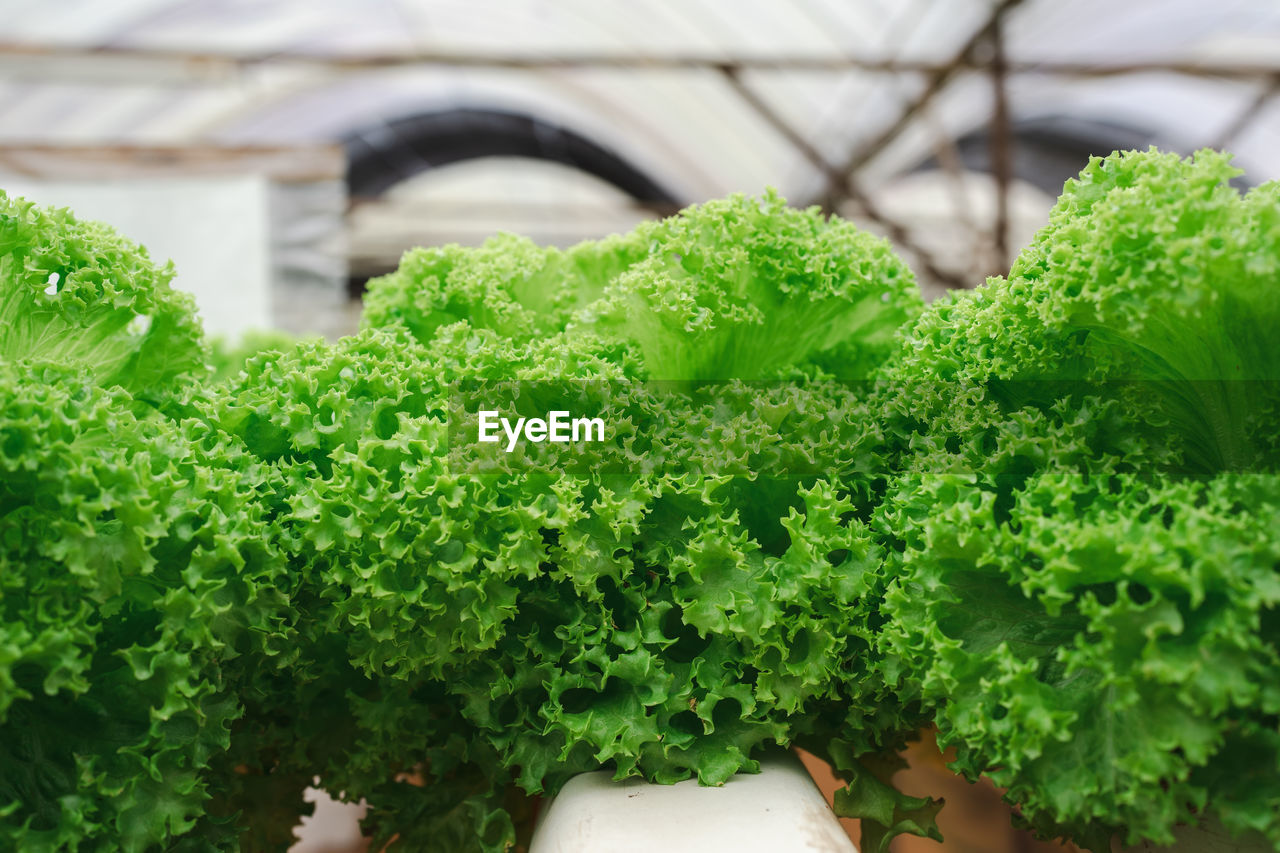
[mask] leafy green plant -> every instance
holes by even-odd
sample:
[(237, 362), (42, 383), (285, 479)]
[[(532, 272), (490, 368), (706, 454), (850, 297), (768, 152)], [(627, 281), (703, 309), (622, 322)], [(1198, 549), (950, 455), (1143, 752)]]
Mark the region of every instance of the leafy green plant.
[[(850, 782), (836, 808), (864, 820), (863, 848), (882, 853), (901, 831), (934, 836), (938, 802), (893, 791), (894, 753), (917, 728), (934, 722), (963, 774), (994, 778), (1033, 830), (1107, 850), (1112, 840), (1169, 842), (1180, 825), (1209, 825), (1280, 848), (1280, 573), (1280, 428), (1279, 201), (1275, 184), (1238, 194), (1228, 159), (1208, 151), (1186, 160), (1152, 151), (1093, 160), (1006, 277), (924, 308), (910, 273), (884, 242), (771, 195), (715, 200), (623, 235), (559, 251), (504, 234), (477, 248), (418, 249), (370, 289), (361, 333), (332, 343), (268, 338), (206, 351), (190, 305), (141, 251), (104, 228), (0, 196), (0, 733), (0, 839), (20, 850), (284, 849), (310, 784), (372, 804), (366, 828), (390, 848), (508, 850), (519, 838), (531, 795), (556, 791), (571, 774), (600, 767), (665, 783), (692, 777), (713, 785), (750, 770), (765, 745), (799, 743), (827, 756)], [(609, 440), (575, 445), (478, 442), (482, 410), (535, 418), (560, 408), (604, 417)]]
[[(494, 814), (510, 784), (528, 793), (554, 791), (572, 774), (603, 765), (666, 783), (694, 776), (711, 785), (757, 766), (751, 756), (767, 743), (790, 743), (817, 708), (873, 707), (860, 742), (898, 740), (913, 726), (874, 685), (867, 616), (880, 565), (878, 547), (853, 515), (867, 501), (882, 439), (859, 397), (801, 357), (824, 356), (859, 331), (883, 312), (890, 326), (919, 305), (910, 275), (879, 241), (780, 202), (739, 197), (697, 208), (633, 235), (562, 252), (503, 237), (474, 252), (450, 249), (412, 254), (398, 273), (373, 285), (366, 332), (332, 346), (307, 344), (281, 357), (259, 357), (211, 404), (211, 421), (279, 470), (290, 486), (277, 537), (289, 556), (303, 636), (316, 653), (299, 655), (298, 685), (328, 666), (341, 668), (346, 718), (315, 752), (295, 757), (333, 788), (374, 803), (374, 823), (409, 844), (439, 824), (410, 825), (383, 810), (427, 796), (394, 776), (419, 771), (443, 790), (459, 772), (489, 780), (455, 815), (476, 825), (468, 834), (499, 850), (515, 831)], [(553, 452), (485, 453), (458, 426), (492, 394), (511, 403), (574, 398), (607, 411), (618, 442), (573, 456)], [(661, 316), (666, 304), (696, 306), (697, 334), (711, 334), (753, 379), (807, 369), (812, 385), (719, 383), (700, 364), (672, 362), (650, 343), (678, 339), (678, 328), (615, 323), (621, 292), (643, 293), (631, 310)], [(796, 349), (789, 326), (803, 315), (831, 327)], [(614, 271), (613, 283), (584, 281), (563, 270)], [(439, 719), (422, 712), (427, 698), (459, 709)], [(778, 312), (745, 311), (764, 298), (777, 303)], [(689, 273), (673, 276), (667, 262), (676, 254)], [(849, 473), (847, 487), (825, 478), (835, 468)], [(775, 347), (786, 341), (792, 360), (780, 365)], [(836, 255), (825, 240), (861, 253)], [(743, 289), (726, 302), (729, 278)]]
[(135, 417), (127, 392), (98, 388), (88, 375), (46, 366), (5, 365), (0, 368), (0, 809), (0, 838), (7, 849), (30, 851), (103, 847), (140, 852), (179, 836), (231, 844), (235, 827), (206, 816), (207, 803), (223, 785), (217, 774), (239, 706), (239, 672), (276, 651), (258, 633), (279, 619), (280, 606), (256, 483), (262, 465), (196, 422), (174, 423), (156, 414)]
[(157, 268), (144, 250), (100, 223), (79, 221), (68, 210), (46, 208), (0, 193), (0, 355), (7, 361), (30, 359), (88, 371), (103, 386), (120, 385), (141, 398), (165, 392), (177, 381), (203, 375), (207, 353), (191, 295), (168, 287), (173, 275), (172, 265)]
[(1236, 173), (1225, 156), (1207, 151), (1186, 160), (1152, 151), (1096, 159), (1065, 190), (1047, 225), (1016, 261), (1008, 277), (930, 307), (907, 337), (893, 373), (928, 378), (912, 394), (894, 393), (888, 410), (913, 432), (911, 453), (877, 509), (875, 528), (895, 542), (896, 580), (885, 601), (886, 665), (906, 696), (919, 695), (936, 715), (942, 743), (958, 747), (958, 769), (1006, 785), (1024, 820), (1044, 836), (1069, 835), (1094, 850), (1107, 850), (1111, 840), (1172, 842), (1176, 825), (1218, 821), (1235, 835), (1255, 833), (1280, 847), (1276, 779), (1280, 648), (1276, 451), (1280, 347), (1270, 330), (1280, 323), (1280, 209), (1274, 184), (1241, 195), (1227, 183)]
[(279, 566), (272, 554), (262, 496), (275, 472), (197, 420), (171, 418), (204, 370), (205, 349), (189, 296), (169, 289), (170, 270), (154, 267), (143, 251), (103, 226), (0, 195), (0, 570), (0, 838), (5, 848), (26, 851), (84, 849), (150, 850), (180, 837), (190, 848), (235, 846), (235, 814), (216, 807), (231, 774), (225, 760), (231, 727), (241, 712), (240, 695), (261, 663), (290, 646), (274, 644), (273, 630), (285, 622), (287, 601), (275, 589)]

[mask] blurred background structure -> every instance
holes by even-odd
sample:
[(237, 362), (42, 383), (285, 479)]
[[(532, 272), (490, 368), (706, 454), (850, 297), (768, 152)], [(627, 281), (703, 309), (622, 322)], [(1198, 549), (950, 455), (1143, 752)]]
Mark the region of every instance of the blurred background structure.
[(892, 237), (931, 291), (972, 285), (1007, 268), (1009, 258), (1039, 224), (1053, 196), (1090, 155), (1152, 144), (1187, 152), (1206, 145), (1233, 149), (1252, 183), (1280, 176), (1280, 5), (1270, 0), (1074, 0), (742, 0), (477, 0), (0, 0), (0, 186), (114, 222), (179, 265), (180, 284), (195, 291), (213, 331), (264, 325), (334, 334), (351, 328), (363, 281), (392, 268), (410, 245), (475, 242), (503, 228), (559, 245), (602, 235), (706, 198), (775, 186), (795, 204), (820, 204)]
[[(226, 335), (261, 327), (336, 335), (354, 329), (364, 282), (393, 268), (406, 248), (454, 241), (471, 245), (502, 229), (560, 245), (597, 237), (708, 198), (775, 186), (794, 203), (841, 213), (891, 238), (912, 264), (929, 296), (999, 273), (1038, 226), (1063, 183), (1093, 155), (1152, 144), (1186, 153), (1207, 145), (1234, 150), (1250, 184), (1280, 177), (1280, 4), (1272, 0), (832, 0), (9, 0), (0, 0), (0, 188), (110, 222), (178, 266), (178, 285), (195, 292), (210, 331)], [(956, 835), (947, 850), (1037, 850), (999, 814), (989, 837)]]

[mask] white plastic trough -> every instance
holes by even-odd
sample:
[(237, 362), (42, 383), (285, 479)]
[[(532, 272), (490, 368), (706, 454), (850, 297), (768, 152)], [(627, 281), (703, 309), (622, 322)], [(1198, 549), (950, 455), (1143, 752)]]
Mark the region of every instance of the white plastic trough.
[[(575, 776), (544, 808), (529, 853), (704, 853), (721, 850), (748, 853), (858, 853), (797, 757), (785, 752), (761, 760), (762, 772), (756, 775), (739, 774), (721, 788), (700, 787), (692, 780), (665, 787), (634, 780), (612, 782), (608, 770)], [(300, 840), (289, 853), (370, 853), (357, 825), (364, 807), (336, 803), (320, 791), (311, 790), (306, 799), (317, 801), (316, 817), (304, 818), (297, 832)], [(1237, 842), (1218, 826), (1178, 829), (1177, 843), (1169, 847), (1147, 844), (1127, 848), (1114, 841), (1111, 853), (1272, 853), (1276, 849), (1260, 837)]]
[(711, 849), (742, 853), (858, 853), (797, 756), (783, 752), (762, 759), (760, 774), (739, 774), (721, 787), (702, 787), (694, 779), (672, 785), (655, 785), (636, 779), (614, 782), (609, 771), (588, 772), (572, 779), (545, 807), (529, 848), (532, 853), (705, 853)]

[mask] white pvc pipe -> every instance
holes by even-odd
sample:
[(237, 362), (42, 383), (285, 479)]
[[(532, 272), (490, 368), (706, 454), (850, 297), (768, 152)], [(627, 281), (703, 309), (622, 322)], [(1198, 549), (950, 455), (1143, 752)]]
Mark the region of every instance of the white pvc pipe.
[(662, 786), (635, 779), (614, 782), (609, 771), (588, 772), (572, 779), (548, 804), (532, 839), (529, 853), (704, 853), (722, 850), (737, 853), (858, 853), (800, 761), (792, 753), (780, 753), (762, 759), (760, 774), (739, 774), (722, 787), (703, 787), (693, 780)]

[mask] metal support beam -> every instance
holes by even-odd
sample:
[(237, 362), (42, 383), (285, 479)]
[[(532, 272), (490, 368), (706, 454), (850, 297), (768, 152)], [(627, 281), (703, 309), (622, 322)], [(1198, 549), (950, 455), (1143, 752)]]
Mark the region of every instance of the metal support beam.
[(856, 149), (841, 168), (842, 173), (854, 173), (867, 164), (907, 129), (918, 115), (933, 101), (960, 72), (974, 67), (978, 50), (988, 39), (991, 29), (998, 17), (1015, 8), (1023, 0), (1002, 0), (996, 6), (987, 22), (968, 39), (950, 61), (930, 72), (924, 90), (900, 111), (898, 117), (876, 136)]
[[(289, 67), (334, 72), (353, 72), (417, 66), (522, 70), (586, 70), (597, 69), (642, 71), (713, 70), (729, 65), (746, 70), (830, 72), (858, 71), (881, 74), (923, 74), (929, 76), (928, 100), (959, 72), (986, 67), (971, 51), (985, 34), (985, 26), (964, 49), (948, 63), (851, 57), (846, 55), (766, 55), (729, 57), (707, 54), (593, 54), (533, 55), (455, 52), (436, 50), (341, 55), (292, 51), (249, 54), (120, 46), (85, 46), (0, 42), (0, 79), (79, 81), (86, 84), (224, 84), (236, 81), (242, 73), (265, 67)], [(1137, 63), (1008, 62), (1008, 73), (1090, 78), (1145, 73), (1167, 73), (1225, 79), (1269, 79), (1279, 70), (1278, 63), (1256, 64), (1169, 60)], [(1021, 0), (1003, 0), (998, 9), (1012, 8)]]
[(998, 12), (989, 29), (989, 39), (991, 52), (990, 67), (993, 103), (989, 152), (995, 185), (995, 214), (992, 237), (995, 272), (1004, 273), (1010, 263), (1009, 230), (1013, 145), (1007, 86), (1007, 66), (1003, 38), (1003, 12)]
[(948, 287), (957, 288), (965, 287), (964, 281), (956, 275), (941, 268), (934, 257), (914, 240), (907, 227), (885, 214), (849, 173), (842, 172), (832, 164), (801, 134), (792, 127), (776, 110), (742, 79), (740, 69), (727, 65), (720, 68), (722, 74), (740, 98), (775, 130), (792, 144), (813, 165), (823, 173), (829, 183), (839, 187), (842, 196), (853, 202), (867, 218), (882, 226), (899, 247), (912, 252), (918, 259), (921, 267), (930, 277)]
[(1228, 148), (1252, 123), (1275, 97), (1280, 94), (1280, 73), (1277, 73), (1220, 133), (1210, 147), (1222, 150)]

